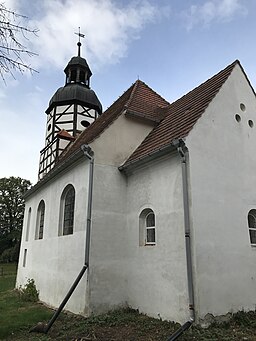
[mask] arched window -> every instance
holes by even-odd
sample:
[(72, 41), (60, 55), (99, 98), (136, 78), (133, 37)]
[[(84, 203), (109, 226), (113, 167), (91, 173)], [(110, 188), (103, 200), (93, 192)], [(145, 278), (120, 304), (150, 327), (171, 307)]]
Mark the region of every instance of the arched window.
[(35, 240), (36, 239), (43, 239), (44, 224), (45, 210), (45, 204), (43, 200), (41, 200), (38, 207), (37, 214), (36, 232)]
[(80, 71), (79, 76), (79, 80), (81, 83), (85, 83), (85, 72), (81, 70)]
[(61, 197), (60, 216), (60, 223), (59, 234), (62, 235), (68, 235), (73, 233), (74, 219), (75, 198), (75, 190), (73, 186), (71, 185), (67, 185), (63, 192)]
[(145, 221), (146, 235), (146, 244), (155, 244), (155, 216), (153, 212), (149, 212), (146, 217)]
[(156, 232), (155, 219), (155, 215), (152, 209), (147, 208), (142, 211), (140, 215), (139, 222), (139, 244), (140, 246), (145, 245), (155, 245), (156, 243)]
[(250, 239), (251, 244), (256, 245), (256, 210), (254, 209), (253, 209), (249, 211), (248, 216), (248, 223)]
[(76, 82), (76, 74), (77, 76), (76, 70), (71, 70), (71, 83), (72, 83)]
[(28, 211), (27, 219), (26, 230), (26, 236), (25, 240), (28, 241), (29, 239), (30, 222), (31, 218), (31, 206)]

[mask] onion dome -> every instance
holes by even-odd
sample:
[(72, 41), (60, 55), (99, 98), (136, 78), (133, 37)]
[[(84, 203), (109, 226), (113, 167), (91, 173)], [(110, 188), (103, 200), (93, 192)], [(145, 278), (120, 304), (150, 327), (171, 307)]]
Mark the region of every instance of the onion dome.
[(46, 113), (50, 112), (54, 106), (56, 106), (75, 103), (87, 106), (96, 110), (100, 115), (102, 112), (102, 106), (94, 91), (90, 87), (90, 77), (93, 75), (86, 60), (80, 56), (80, 49), (82, 43), (78, 42), (78, 56), (72, 57), (64, 70), (66, 77), (66, 83), (64, 87), (60, 87), (55, 93), (50, 100), (48, 110), (47, 108)]

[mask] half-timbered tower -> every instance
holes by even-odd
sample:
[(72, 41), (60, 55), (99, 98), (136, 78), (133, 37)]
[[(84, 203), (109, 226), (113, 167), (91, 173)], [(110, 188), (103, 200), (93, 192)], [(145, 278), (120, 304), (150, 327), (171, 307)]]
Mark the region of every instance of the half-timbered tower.
[(57, 90), (50, 100), (49, 105), (46, 111), (47, 117), (46, 129), (45, 146), (40, 152), (39, 179), (40, 179), (53, 168), (60, 155), (70, 142), (72, 141), (96, 119), (102, 112), (102, 106), (94, 91), (90, 87), (90, 78), (92, 73), (85, 59), (80, 56), (81, 43), (78, 41), (78, 55), (71, 58), (68, 64), (64, 70), (66, 77), (65, 85)]

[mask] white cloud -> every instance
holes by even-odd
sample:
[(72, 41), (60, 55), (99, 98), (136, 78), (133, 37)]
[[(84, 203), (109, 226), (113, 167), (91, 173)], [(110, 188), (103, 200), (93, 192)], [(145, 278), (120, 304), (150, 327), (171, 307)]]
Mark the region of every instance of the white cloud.
[(37, 15), (37, 19), (29, 22), (30, 27), (36, 27), (40, 30), (38, 39), (32, 39), (34, 45), (30, 47), (39, 53), (39, 58), (33, 58), (33, 67), (37, 68), (54, 66), (62, 69), (72, 55), (77, 54), (77, 46), (76, 48), (77, 37), (73, 34), (78, 31), (78, 26), (81, 26), (81, 30), (85, 35), (85, 39), (83, 39), (83, 54), (89, 61), (93, 60), (94, 68), (98, 68), (108, 64), (117, 62), (126, 55), (129, 44), (133, 39), (137, 39), (145, 25), (154, 21), (158, 18), (161, 13), (161, 9), (155, 6), (148, 1), (129, 1), (121, 6), (120, 2), (112, 0), (45, 0), (40, 2), (41, 12), (41, 16)]
[(232, 20), (235, 15), (243, 15), (247, 14), (246, 8), (241, 4), (242, 0), (214, 0), (210, 1), (206, 1), (201, 5), (191, 5), (189, 9), (183, 13), (186, 19), (187, 27), (190, 31), (195, 25), (201, 24), (208, 25), (214, 21), (219, 21), (223, 22)]

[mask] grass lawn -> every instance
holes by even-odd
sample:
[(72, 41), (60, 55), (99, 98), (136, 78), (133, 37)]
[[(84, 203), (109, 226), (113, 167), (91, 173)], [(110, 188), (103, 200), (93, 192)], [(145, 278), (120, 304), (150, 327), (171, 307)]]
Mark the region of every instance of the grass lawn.
[[(174, 323), (151, 318), (130, 309), (115, 311), (102, 315), (88, 318), (68, 313), (62, 313), (50, 330), (47, 335), (34, 333), (29, 333), (29, 329), (37, 324), (39, 321), (46, 322), (51, 318), (53, 311), (39, 303), (27, 302), (21, 299), (17, 291), (13, 290), (15, 282), (16, 270), (15, 265), (11, 264), (5, 265), (0, 264), (0, 340), (25, 341), (45, 341), (49, 340), (84, 341), (166, 341), (171, 334), (180, 327)], [(197, 326), (193, 326), (180, 337), (178, 341), (244, 341), (256, 341), (256, 312), (240, 312), (233, 315), (232, 319), (227, 323), (220, 325), (212, 325), (207, 329), (203, 329)], [(4, 272), (1, 276), (1, 267), (4, 267)]]
[(52, 312), (44, 307), (36, 303), (28, 302), (23, 301), (18, 295), (17, 291), (13, 290), (15, 285), (17, 265), (15, 264), (0, 264), (0, 333), (0, 340), (5, 340), (8, 336), (12, 336), (18, 331), (22, 329), (26, 330), (30, 328), (30, 326), (37, 322), (41, 320), (47, 319), (51, 316)]

